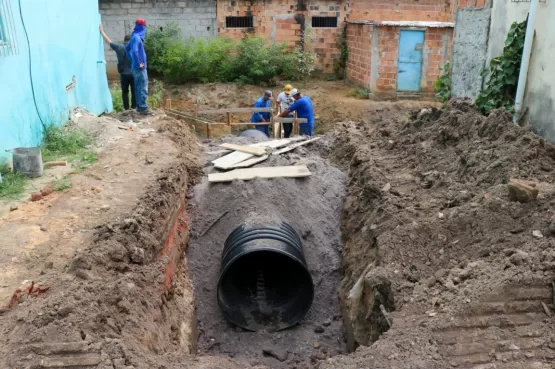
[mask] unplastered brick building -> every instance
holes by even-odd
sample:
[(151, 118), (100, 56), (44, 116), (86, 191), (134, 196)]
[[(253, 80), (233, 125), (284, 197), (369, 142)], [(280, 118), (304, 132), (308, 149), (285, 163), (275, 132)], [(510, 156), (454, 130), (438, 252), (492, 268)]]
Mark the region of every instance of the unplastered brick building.
[[(454, 22), (459, 0), (185, 0), (100, 0), (101, 11), (108, 33), (117, 39), (130, 32), (135, 18), (140, 16), (146, 19), (150, 26), (162, 27), (170, 21), (180, 25), (184, 38), (191, 36), (241, 38), (247, 35), (259, 35), (277, 43), (285, 42), (292, 46), (309, 45), (318, 56), (318, 65), (324, 73), (332, 73), (340, 60), (342, 44), (347, 45), (348, 55), (346, 70), (347, 79), (360, 86), (371, 90), (374, 94), (430, 93), (441, 72), (441, 68), (449, 58), (453, 37)], [(114, 55), (110, 55), (109, 66), (115, 64)], [(460, 0), (466, 3), (486, 0)]]
[(347, 6), (347, 14), (346, 25), (349, 56), (347, 64), (347, 78), (358, 85), (370, 89), (374, 95), (429, 93), (434, 92), (434, 84), (441, 74), (441, 69), (448, 60), (451, 50), (455, 17), (458, 0), (349, 0)]

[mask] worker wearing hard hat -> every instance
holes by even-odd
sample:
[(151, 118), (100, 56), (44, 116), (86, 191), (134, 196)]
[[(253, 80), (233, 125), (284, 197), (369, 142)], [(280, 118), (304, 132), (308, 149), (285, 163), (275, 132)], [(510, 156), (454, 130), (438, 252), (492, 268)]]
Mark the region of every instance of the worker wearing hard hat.
[[(284, 91), (278, 94), (276, 101), (276, 105), (278, 113), (280, 113), (288, 109), (295, 101), (291, 93), (293, 89), (291, 85), (289, 84), (284, 86)], [(293, 123), (283, 123), (284, 135), (285, 138), (290, 138), (293, 128)], [(292, 117), (292, 114), (290, 114), (285, 117)]]
[(291, 94), (295, 101), (289, 108), (277, 115), (278, 118), (285, 117), (292, 113), (296, 111), (298, 118), (306, 118), (308, 123), (299, 123), (300, 134), (310, 136), (312, 136), (314, 127), (314, 114), (313, 105), (311, 99), (307, 96), (302, 96), (300, 91), (296, 89), (292, 89)]
[[(268, 123), (264, 125), (256, 125), (255, 128), (260, 131), (264, 132), (269, 137), (269, 124), (271, 117), (272, 112), (253, 112), (251, 119), (251, 123)], [(262, 97), (257, 100), (254, 105), (254, 108), (271, 108), (272, 106), (271, 99), (272, 101), (272, 92), (267, 89)]]

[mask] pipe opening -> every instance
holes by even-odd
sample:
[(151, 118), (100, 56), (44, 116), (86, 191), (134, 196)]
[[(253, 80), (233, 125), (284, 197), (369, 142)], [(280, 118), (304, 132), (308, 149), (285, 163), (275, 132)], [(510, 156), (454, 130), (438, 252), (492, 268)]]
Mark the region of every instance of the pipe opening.
[(299, 237), (289, 225), (281, 228), (273, 227), (245, 230), (242, 226), (229, 235), (223, 254), (220, 279), (218, 285), (218, 302), (225, 317), (234, 324), (248, 330), (255, 331), (263, 329), (269, 331), (281, 330), (293, 326), (307, 313), (312, 303), (314, 293), (312, 279), (306, 266)]

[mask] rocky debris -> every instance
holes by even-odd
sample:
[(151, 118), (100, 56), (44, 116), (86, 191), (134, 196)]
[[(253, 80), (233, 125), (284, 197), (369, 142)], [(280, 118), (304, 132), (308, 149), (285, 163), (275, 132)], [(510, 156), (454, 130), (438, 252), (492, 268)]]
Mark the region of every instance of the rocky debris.
[(514, 265), (520, 265), (528, 261), (529, 257), (528, 253), (521, 250), (517, 250), (515, 253), (510, 256), (509, 261)]
[(325, 330), (324, 327), (320, 326), (316, 326), (314, 330), (314, 332), (319, 334), (324, 333)]
[(286, 361), (289, 355), (290, 354), (286, 351), (280, 351), (276, 349), (273, 349), (267, 348), (262, 350), (263, 355), (266, 356), (272, 357), (281, 362), (282, 362)]
[(522, 203), (526, 203), (537, 199), (539, 192), (540, 191), (536, 188), (536, 184), (532, 182), (515, 179), (510, 179), (510, 182), (508, 184), (508, 196), (511, 201), (517, 201)]
[(534, 230), (532, 233), (532, 235), (536, 238), (541, 239), (539, 238), (543, 238), (543, 235), (541, 231), (539, 230)]
[(41, 200), (43, 196), (41, 196), (43, 195), (39, 192), (35, 193), (32, 193), (31, 196), (31, 201), (35, 202)]

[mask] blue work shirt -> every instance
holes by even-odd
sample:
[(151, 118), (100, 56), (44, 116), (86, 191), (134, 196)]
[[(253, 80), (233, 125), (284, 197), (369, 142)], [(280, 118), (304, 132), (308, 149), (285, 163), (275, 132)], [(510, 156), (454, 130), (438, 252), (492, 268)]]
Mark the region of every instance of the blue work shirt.
[[(262, 122), (263, 119), (268, 122), (270, 122), (271, 116), (271, 112), (254, 112), (252, 115), (251, 119), (251, 123), (257, 123)], [(272, 106), (271, 100), (264, 100), (264, 97), (260, 97), (256, 102), (255, 101), (254, 108), (271, 108)]]
[(129, 58), (131, 59), (132, 69), (140, 69), (140, 64), (144, 64), (144, 69), (147, 69), (147, 59), (146, 54), (143, 43), (145, 38), (146, 30), (146, 26), (140, 25), (136, 25), (133, 33), (132, 33), (130, 42), (127, 44), (126, 49)]
[(301, 98), (292, 104), (288, 109), (292, 112), (297, 111), (297, 118), (306, 118), (308, 126), (314, 127), (314, 116), (313, 105), (311, 99), (307, 96), (302, 96)]

